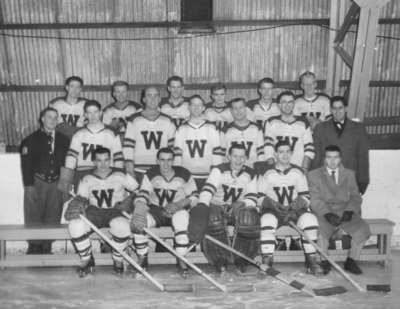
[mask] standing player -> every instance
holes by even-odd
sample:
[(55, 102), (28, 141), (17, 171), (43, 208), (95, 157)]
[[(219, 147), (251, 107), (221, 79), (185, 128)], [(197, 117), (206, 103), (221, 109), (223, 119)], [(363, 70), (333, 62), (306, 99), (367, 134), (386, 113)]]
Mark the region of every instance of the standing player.
[[(258, 193), (260, 198), (261, 208), (261, 251), (264, 265), (272, 266), (276, 240), (275, 237), (275, 232), (280, 226), (285, 225), (292, 221), (309, 236), (310, 239), (317, 241), (318, 223), (316, 216), (309, 211), (309, 191), (305, 175), (299, 167), (290, 163), (292, 152), (290, 144), (286, 141), (279, 141), (275, 146), (276, 163), (268, 167), (259, 175), (258, 184)], [(305, 253), (307, 271), (313, 274), (319, 274), (321, 270), (317, 262), (317, 255), (314, 247), (302, 238), (303, 249)]]
[(188, 98), (183, 96), (184, 88), (184, 83), (182, 77), (178, 76), (173, 76), (167, 79), (167, 89), (170, 97), (162, 98), (160, 104), (161, 112), (171, 117), (178, 128), (182, 123), (188, 119), (190, 114), (188, 107)]
[(324, 94), (320, 94), (316, 93), (317, 82), (316, 81), (316, 77), (314, 73), (307, 71), (300, 76), (300, 86), (303, 91), (303, 95), (299, 97), (295, 100), (294, 115), (305, 116), (309, 122), (312, 129), (320, 122), (328, 119), (331, 113), (330, 110), (330, 104), (329, 97)]
[[(228, 157), (229, 162), (218, 165), (212, 169), (209, 177), (200, 194), (199, 201), (199, 205), (209, 207), (209, 220), (207, 234), (227, 244), (229, 243), (228, 237), (226, 229), (228, 224), (233, 224), (235, 228), (233, 244), (233, 248), (252, 258), (256, 256), (259, 250), (260, 223), (259, 216), (256, 205), (257, 201), (257, 197), (256, 178), (253, 169), (245, 165), (246, 159), (246, 150), (244, 146), (240, 144), (235, 144), (229, 148)], [(203, 250), (205, 255), (210, 263), (215, 266), (218, 273), (224, 273), (228, 264), (231, 259), (230, 253), (206, 239), (203, 242)], [(247, 263), (240, 258), (235, 257), (234, 263), (238, 271), (243, 272)]]
[(217, 83), (211, 87), (211, 96), (212, 102), (208, 104), (208, 108), (204, 111), (204, 116), (206, 120), (216, 123), (218, 130), (221, 130), (224, 126), (233, 121), (232, 115), (228, 107), (228, 103), (226, 101), (226, 95), (227, 89), (225, 85), (221, 83)]
[(49, 102), (49, 106), (57, 110), (58, 114), (58, 125), (56, 129), (71, 139), (73, 134), (81, 127), (85, 124), (84, 109), (84, 105), (87, 99), (80, 97), (81, 91), (82, 91), (83, 81), (80, 77), (76, 76), (71, 76), (66, 79), (65, 84), (66, 96), (62, 97), (58, 97)]
[(308, 171), (312, 160), (314, 158), (315, 154), (312, 136), (310, 126), (308, 122), (304, 117), (293, 115), (294, 101), (294, 94), (290, 91), (284, 91), (278, 96), (278, 100), (281, 112), (281, 116), (272, 117), (266, 123), (264, 129), (265, 155), (268, 162), (272, 164), (274, 161), (274, 146), (279, 141), (286, 141), (290, 144), (292, 152), (291, 159), (291, 163), (300, 166), (306, 172)]
[(123, 150), (125, 161), (125, 167), (127, 172), (133, 175), (135, 171), (143, 174), (147, 169), (156, 164), (156, 154), (158, 150), (164, 147), (173, 147), (175, 132), (175, 126), (170, 118), (160, 112), (158, 107), (160, 102), (160, 94), (158, 88), (150, 87), (144, 90), (144, 94), (143, 101), (145, 106), (143, 111), (135, 114), (129, 119), (123, 145)]
[(267, 77), (260, 80), (257, 85), (258, 93), (260, 97), (258, 99), (252, 100), (247, 103), (247, 106), (252, 109), (256, 121), (258, 125), (262, 128), (267, 120), (272, 117), (279, 116), (281, 112), (278, 105), (273, 98), (274, 88), (274, 82), (272, 78)]
[(110, 126), (118, 134), (122, 139), (126, 129), (126, 124), (127, 118), (131, 116), (138, 111), (142, 109), (142, 107), (139, 103), (129, 100), (128, 99), (128, 83), (124, 81), (115, 81), (112, 86), (112, 96), (115, 101), (104, 108), (103, 113), (103, 123)]
[(219, 133), (214, 124), (203, 119), (203, 113), (205, 106), (204, 100), (198, 95), (194, 95), (189, 100), (190, 119), (179, 127), (176, 133), (174, 149), (175, 153), (175, 165), (182, 166), (190, 171), (193, 176), (199, 190), (202, 188), (209, 174), (211, 166), (217, 165), (221, 163), (223, 158), (220, 141)]
[[(182, 167), (177, 166), (173, 166), (174, 158), (174, 152), (169, 148), (161, 148), (157, 153), (157, 165), (148, 170), (144, 177), (137, 197), (135, 200), (135, 207), (131, 222), (131, 227), (134, 234), (134, 239), (140, 265), (146, 269), (148, 265), (148, 239), (143, 229), (158, 226), (172, 226), (175, 234), (174, 239), (174, 245), (178, 253), (185, 254), (188, 246), (189, 240), (187, 233), (189, 222), (189, 214), (188, 209), (195, 206), (197, 201), (198, 195), (196, 185), (189, 171)], [(183, 276), (186, 277), (188, 272), (186, 264), (178, 262), (178, 265)]]
[(65, 164), (61, 169), (59, 188), (63, 193), (68, 194), (72, 188), (72, 184), (77, 185), (80, 178), (95, 166), (94, 159), (94, 151), (98, 148), (103, 147), (110, 150), (112, 163), (112, 167), (122, 169), (124, 163), (120, 139), (112, 130), (105, 127), (101, 120), (101, 106), (99, 102), (92, 100), (88, 100), (84, 106), (85, 116), (88, 120), (88, 124), (79, 130), (73, 135), (69, 149), (66, 157)]
[(244, 146), (246, 150), (247, 161), (246, 162), (247, 165), (253, 167), (254, 162), (259, 161), (264, 161), (264, 143), (263, 132), (257, 124), (248, 120), (247, 115), (247, 110), (245, 100), (242, 98), (235, 98), (230, 103), (230, 108), (234, 121), (223, 128), (221, 134), (221, 144), (222, 152), (225, 156), (227, 150), (234, 144), (240, 144)]
[[(84, 277), (92, 271), (95, 263), (92, 253), (91, 242), (89, 237), (91, 232), (90, 228), (80, 217), (81, 213), (98, 228), (110, 227), (110, 232), (115, 246), (121, 250), (125, 250), (127, 246), (130, 234), (129, 221), (122, 215), (121, 210), (126, 211), (130, 209), (131, 200), (129, 198), (129, 193), (137, 189), (139, 184), (129, 175), (117, 170), (111, 169), (111, 153), (109, 149), (101, 147), (94, 151), (95, 168), (91, 173), (86, 175), (79, 183), (77, 195), (69, 204), (65, 214), (65, 219), (69, 221), (68, 228), (73, 244), (81, 259), (81, 264), (78, 269), (79, 276)], [(118, 252), (113, 250), (112, 255), (114, 263), (114, 270), (116, 274), (122, 274), (124, 269), (122, 257)]]

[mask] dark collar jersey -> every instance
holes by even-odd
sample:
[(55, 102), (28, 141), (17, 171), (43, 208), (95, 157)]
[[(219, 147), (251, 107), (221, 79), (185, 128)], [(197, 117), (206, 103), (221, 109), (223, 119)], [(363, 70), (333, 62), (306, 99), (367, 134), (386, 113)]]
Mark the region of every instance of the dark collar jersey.
[(170, 179), (166, 179), (161, 173), (159, 166), (154, 166), (147, 171), (144, 177), (138, 194), (137, 199), (142, 201), (148, 205), (163, 207), (170, 203), (177, 202), (188, 197), (191, 201), (191, 206), (193, 206), (197, 203), (198, 195), (196, 184), (190, 172), (185, 168), (178, 166), (173, 166), (174, 174)]

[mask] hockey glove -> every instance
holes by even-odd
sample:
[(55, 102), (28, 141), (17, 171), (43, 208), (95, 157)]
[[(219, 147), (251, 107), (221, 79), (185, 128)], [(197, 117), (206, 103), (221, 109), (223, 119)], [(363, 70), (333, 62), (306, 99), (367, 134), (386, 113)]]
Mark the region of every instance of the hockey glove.
[(145, 227), (146, 228), (147, 226), (147, 216), (149, 209), (149, 208), (145, 203), (141, 202), (137, 202), (134, 209), (133, 214), (131, 221), (131, 230), (135, 233), (143, 233)]
[(64, 215), (65, 219), (68, 221), (76, 219), (79, 219), (80, 215), (85, 213), (86, 208), (88, 207), (89, 203), (87, 199), (80, 196), (75, 196), (68, 205), (68, 207)]
[(200, 243), (203, 239), (207, 230), (208, 226), (209, 216), (209, 207), (203, 203), (199, 203), (191, 209), (189, 215), (188, 236), (190, 241), (196, 243)]
[(341, 222), (347, 222), (351, 221), (352, 217), (354, 213), (353, 211), (344, 211), (343, 216), (342, 214)]
[(116, 203), (114, 207), (115, 208), (121, 211), (121, 212), (132, 213), (134, 206), (133, 204), (134, 194), (131, 194), (123, 200), (119, 202)]
[(341, 223), (341, 218), (337, 215), (333, 213), (328, 213), (324, 215), (325, 219), (332, 225), (335, 226), (339, 226)]
[(181, 205), (178, 204), (180, 203), (171, 203), (167, 204), (164, 208), (165, 213), (166, 212), (168, 216), (172, 216), (174, 214), (179, 210), (182, 209)]

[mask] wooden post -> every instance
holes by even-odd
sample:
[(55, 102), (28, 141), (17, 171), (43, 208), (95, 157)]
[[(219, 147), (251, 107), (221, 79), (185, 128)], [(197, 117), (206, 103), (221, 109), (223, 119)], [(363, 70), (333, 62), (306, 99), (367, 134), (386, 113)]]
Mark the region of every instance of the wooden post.
[(349, 99), (348, 116), (351, 118), (358, 118), (361, 122), (364, 118), (366, 104), (369, 97), (369, 80), (370, 82), (375, 43), (378, 26), (379, 9), (386, 4), (390, 0), (382, 0), (378, 1), (374, 0), (354, 0), (360, 7), (360, 17), (357, 32), (357, 38), (354, 57), (351, 79)]

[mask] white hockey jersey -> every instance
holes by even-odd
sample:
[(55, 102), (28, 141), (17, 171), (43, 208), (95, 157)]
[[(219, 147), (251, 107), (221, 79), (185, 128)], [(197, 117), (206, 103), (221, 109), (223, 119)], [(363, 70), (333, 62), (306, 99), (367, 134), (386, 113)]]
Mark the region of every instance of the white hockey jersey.
[(246, 162), (246, 165), (253, 167), (254, 162), (259, 161), (265, 160), (264, 151), (264, 141), (263, 132), (257, 124), (253, 122), (249, 122), (249, 124), (243, 127), (241, 127), (234, 122), (233, 122), (224, 127), (221, 133), (221, 144), (223, 155), (227, 156), (229, 148), (235, 144), (241, 144), (245, 147), (247, 156), (248, 158)]
[(129, 194), (129, 191), (134, 191), (138, 188), (138, 184), (133, 177), (120, 171), (113, 170), (111, 173), (104, 178), (101, 178), (97, 175), (93, 173), (84, 176), (80, 182), (79, 182), (77, 194), (89, 200), (90, 205), (96, 206), (100, 208), (110, 208), (114, 207), (116, 203), (123, 201)]
[(142, 112), (134, 114), (128, 122), (123, 144), (123, 150), (125, 161), (133, 161), (135, 170), (140, 171), (146, 170), (149, 167), (156, 164), (156, 156), (159, 149), (165, 147), (173, 147), (175, 134), (175, 126), (169, 117), (161, 113), (159, 115), (155, 120), (150, 120), (143, 116)]
[(274, 147), (277, 141), (282, 140), (287, 140), (291, 146), (293, 154), (292, 153), (291, 163), (301, 166), (305, 155), (311, 159), (315, 158), (315, 153), (312, 135), (309, 123), (304, 117), (295, 116), (295, 121), (288, 123), (282, 120), (281, 116), (277, 116), (269, 119), (266, 123), (264, 129), (264, 140), (265, 148), (264, 148), (266, 160), (274, 157)]
[(254, 116), (255, 119), (258, 125), (262, 128), (264, 127), (265, 123), (268, 119), (272, 117), (278, 116), (282, 113), (281, 112), (277, 103), (276, 102), (272, 102), (269, 106), (265, 106), (258, 100), (257, 100), (252, 109)]
[(207, 180), (200, 193), (199, 202), (208, 205), (213, 204), (223, 206), (229, 205), (228, 206), (237, 201), (243, 201), (248, 206), (256, 206), (257, 200), (257, 186), (255, 174), (253, 169), (245, 165), (240, 172), (235, 176), (232, 171), (229, 163), (224, 163), (212, 168), (210, 175)]
[(167, 115), (173, 120), (174, 124), (178, 127), (185, 121), (189, 119), (190, 115), (189, 108), (188, 98), (184, 97), (183, 98), (182, 102), (177, 105), (172, 105), (174, 104), (170, 102), (168, 98), (164, 98), (161, 100), (160, 107), (161, 112)]
[(206, 121), (199, 125), (192, 124), (190, 120), (180, 126), (176, 132), (174, 149), (175, 155), (175, 165), (182, 166), (190, 171), (194, 178), (207, 178), (210, 172), (211, 165), (212, 166), (220, 164), (223, 160), (223, 155), (221, 151), (221, 146), (219, 133), (214, 124), (210, 122)]
[(220, 130), (226, 125), (232, 122), (233, 121), (233, 117), (230, 111), (229, 107), (217, 108), (210, 105), (205, 111), (204, 113), (204, 117), (207, 121), (215, 123), (218, 130)]
[(68, 103), (65, 97), (58, 97), (50, 101), (49, 106), (55, 108), (58, 112), (58, 124), (65, 123), (73, 127), (83, 127), (85, 123), (84, 110), (84, 105), (87, 99), (83, 98), (78, 98), (77, 103), (73, 104)]
[(144, 177), (136, 200), (139, 200), (149, 205), (164, 207), (168, 204), (173, 202), (177, 202), (188, 197), (191, 201), (191, 206), (197, 205), (198, 193), (195, 181), (188, 170), (179, 166), (173, 166), (174, 172), (174, 176), (168, 180), (161, 174), (159, 166), (154, 166), (147, 171)]
[(117, 133), (122, 134), (126, 131), (126, 127), (127, 119), (137, 112), (141, 110), (142, 108), (140, 104), (133, 101), (129, 101), (129, 103), (125, 108), (121, 109), (117, 108), (116, 104), (112, 103), (107, 106), (103, 109), (103, 123), (107, 125), (111, 125), (112, 122), (116, 120), (120, 120), (123, 124), (120, 128), (119, 132)]
[(277, 202), (284, 206), (290, 205), (298, 196), (302, 196), (308, 200), (309, 200), (309, 190), (306, 177), (301, 168), (295, 165), (291, 165), (289, 168), (283, 171), (278, 169), (274, 166), (270, 166), (262, 175), (259, 175), (257, 184), (259, 197), (261, 203), (264, 197), (267, 196)]
[(328, 119), (331, 114), (330, 107), (330, 101), (328, 97), (324, 95), (317, 95), (312, 99), (307, 99), (303, 96), (299, 97), (295, 100), (294, 114), (300, 116), (311, 116), (319, 120), (324, 121)]
[(120, 139), (111, 129), (106, 128), (104, 124), (101, 124), (101, 128), (96, 131), (93, 131), (86, 126), (80, 129), (73, 135), (69, 149), (66, 158), (66, 168), (82, 170), (93, 168), (94, 166), (94, 149), (101, 147), (108, 148), (111, 153), (111, 158), (112, 166), (116, 168), (123, 168), (124, 161)]

